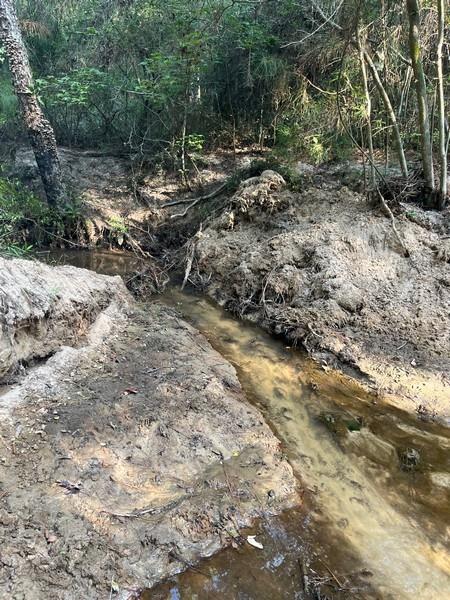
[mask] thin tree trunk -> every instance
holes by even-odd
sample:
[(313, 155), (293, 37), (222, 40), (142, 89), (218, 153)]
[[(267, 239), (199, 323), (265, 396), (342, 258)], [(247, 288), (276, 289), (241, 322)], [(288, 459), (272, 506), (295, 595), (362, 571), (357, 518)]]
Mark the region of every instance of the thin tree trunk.
[(181, 148), (181, 172), (184, 185), (189, 189), (190, 187), (187, 175), (186, 164), (186, 143), (187, 121), (187, 108), (188, 96), (186, 93), (185, 101), (183, 121), (182, 127)]
[(445, 8), (446, 0), (437, 0), (438, 6), (438, 18), (439, 22), (438, 33), (437, 61), (438, 83), (438, 118), (439, 140), (440, 179), (440, 191), (438, 204), (438, 208), (442, 210), (445, 204), (448, 192), (447, 163), (447, 142), (446, 137), (445, 114), (444, 80), (443, 65), (443, 52), (445, 25)]
[(373, 138), (371, 118), (372, 106), (368, 82), (367, 71), (363, 50), (363, 45), (361, 39), (361, 34), (359, 30), (357, 33), (357, 38), (363, 83), (364, 91), (366, 102), (367, 141), (369, 153), (370, 169), (370, 185), (373, 190), (376, 184), (374, 156)]
[(409, 23), (409, 42), (410, 54), (412, 65), (414, 71), (417, 97), (419, 118), (419, 126), (421, 137), (422, 164), (425, 182), (430, 191), (435, 189), (434, 178), (432, 147), (428, 102), (426, 84), (422, 61), (419, 36), (420, 24), (420, 9), (418, 0), (406, 0)]
[(379, 92), (392, 125), (396, 142), (397, 152), (400, 166), (403, 176), (408, 177), (408, 169), (399, 127), (395, 112), (389, 97), (382, 82), (378, 71), (366, 47), (363, 51), (363, 55), (371, 73), (375, 84)]
[[(391, 123), (394, 133), (396, 143), (398, 159), (402, 173), (406, 178), (408, 175), (408, 169), (399, 127), (394, 109), (380, 77), (378, 70), (371, 57), (366, 46), (363, 49), (363, 56), (372, 75), (375, 84), (379, 92)], [(344, 31), (342, 27), (335, 21), (325, 15), (323, 11), (314, 0), (311, 0), (311, 4), (319, 14), (325, 23), (329, 23), (332, 27), (342, 35)], [(351, 42), (354, 47), (358, 48), (358, 42), (353, 40)]]
[(3, 43), (8, 59), (14, 91), (17, 96), (24, 124), (28, 134), (35, 156), (49, 205), (59, 205), (63, 200), (64, 190), (54, 132), (49, 122), (44, 115), (41, 107), (33, 90), (33, 81), (27, 51), (24, 44), (12, 0), (0, 0), (0, 39)]

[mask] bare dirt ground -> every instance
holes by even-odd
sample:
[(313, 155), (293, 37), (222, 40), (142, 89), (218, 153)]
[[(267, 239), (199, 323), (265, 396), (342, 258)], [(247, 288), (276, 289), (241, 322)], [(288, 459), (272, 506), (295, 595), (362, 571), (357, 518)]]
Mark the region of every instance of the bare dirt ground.
[[(298, 502), (295, 479), (279, 444), (259, 412), (246, 401), (233, 367), (210, 346), (203, 336), (179, 318), (175, 311), (157, 303), (140, 306), (133, 304), (119, 278), (111, 278), (68, 267), (52, 269), (24, 261), (10, 261), (9, 270), (28, 265), (29, 280), (18, 282), (24, 296), (35, 274), (58, 280), (75, 276), (86, 281), (79, 288), (78, 306), (97, 305), (89, 296), (89, 287), (109, 286), (109, 297), (74, 345), (67, 345), (23, 375), (17, 384), (0, 389), (0, 597), (15, 600), (137, 598), (142, 590), (169, 575), (180, 571), (231, 543), (241, 527), (250, 525), (255, 518), (275, 513)], [(47, 332), (58, 330), (52, 319), (70, 328), (70, 315), (77, 303), (63, 287), (50, 309), (34, 320), (35, 328), (27, 331), (39, 344), (28, 344), (30, 361), (39, 350)], [(19, 330), (24, 321), (6, 322), (6, 311), (0, 314), (3, 335)], [(11, 291), (2, 286), (3, 298), (13, 306)]]
[[(165, 220), (168, 212), (162, 209), (167, 202), (197, 194), (198, 190), (219, 184), (228, 177), (233, 170), (250, 165), (253, 155), (247, 152), (234, 156), (231, 152), (213, 153), (204, 156), (203, 161), (190, 176), (190, 182), (197, 192), (191, 192), (183, 182), (179, 172), (153, 168), (150, 174), (147, 167), (135, 159), (106, 155), (93, 151), (81, 151), (60, 147), (59, 154), (65, 180), (72, 195), (79, 201), (85, 224), (86, 232), (85, 239), (76, 240), (88, 246), (109, 244), (114, 247), (122, 246), (135, 251), (149, 246), (154, 228)], [(30, 148), (19, 148), (16, 152), (12, 173), (23, 181), (38, 194), (45, 197), (33, 153)]]
[(378, 208), (370, 205), (364, 196), (326, 178), (305, 185), (305, 189), (297, 193), (289, 191), (282, 178), (273, 171), (244, 182), (219, 215), (207, 221), (196, 237), (190, 279), (231, 310), (304, 347), (324, 364), (324, 368), (339, 367), (363, 380), (382, 398), (408, 410), (450, 421), (450, 215), (448, 210), (443, 213), (426, 212), (414, 205), (404, 205), (396, 218), (396, 226), (403, 244), (410, 253), (407, 257), (387, 215)]

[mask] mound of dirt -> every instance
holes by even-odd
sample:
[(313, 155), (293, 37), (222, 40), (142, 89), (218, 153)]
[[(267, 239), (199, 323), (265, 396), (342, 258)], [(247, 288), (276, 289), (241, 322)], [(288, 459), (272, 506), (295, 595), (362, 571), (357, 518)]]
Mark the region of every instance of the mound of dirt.
[(198, 234), (191, 280), (196, 276), (211, 296), (232, 310), (278, 334), (284, 334), (291, 343), (300, 343), (315, 356), (331, 365), (344, 367), (352, 374), (361, 377), (377, 390), (378, 394), (403, 407), (450, 418), (450, 218), (448, 213), (426, 213), (415, 207), (406, 207), (396, 220), (397, 229), (410, 254), (406, 256), (389, 220), (381, 211), (369, 205), (365, 197), (335, 183), (312, 184), (301, 193), (292, 193), (285, 189), (280, 176), (266, 171), (261, 177), (244, 182), (230, 201), (227, 209)]
[(7, 260), (0, 257), (0, 382), (7, 374), (11, 374), (23, 364), (49, 356), (64, 345), (74, 345), (81, 341), (92, 324), (105, 309), (112, 305), (119, 309), (124, 309), (130, 298), (121, 278), (117, 277), (113, 278), (91, 273), (85, 270), (68, 267), (52, 268), (41, 263), (24, 260)]
[[(129, 299), (117, 280), (73, 268), (51, 269), (43, 266), (37, 281), (42, 312), (39, 323), (47, 318), (57, 323), (56, 316), (65, 314), (64, 332), (81, 327), (73, 313), (88, 305), (94, 290), (105, 289), (104, 310), (87, 332), (87, 341), (82, 348), (67, 347), (33, 369), (14, 388), (0, 390), (0, 442), (3, 449), (0, 464), (0, 597), (19, 600), (137, 598), (140, 590), (182, 570), (238, 539), (240, 528), (251, 525), (253, 519), (278, 512), (298, 501), (295, 478), (278, 442), (258, 411), (247, 403), (233, 367), (219, 355), (195, 329), (180, 320), (176, 312), (157, 303), (114, 312), (106, 296)], [(35, 342), (39, 353), (45, 349), (45, 339), (54, 348), (61, 341), (48, 324)], [(37, 305), (26, 297), (33, 292), (24, 282), (21, 288), (20, 305), (24, 304), (24, 323), (29, 313), (37, 314)], [(6, 264), (17, 281), (25, 277), (23, 260)], [(25, 264), (37, 278), (33, 263)], [(78, 300), (71, 296), (78, 284)]]

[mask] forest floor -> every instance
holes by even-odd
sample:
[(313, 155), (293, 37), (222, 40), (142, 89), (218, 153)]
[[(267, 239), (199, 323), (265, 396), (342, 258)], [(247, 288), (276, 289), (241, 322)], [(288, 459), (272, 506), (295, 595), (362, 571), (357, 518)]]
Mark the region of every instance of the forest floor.
[[(77, 598), (133, 598), (158, 581), (225, 547), (258, 517), (269, 516), (298, 503), (297, 483), (278, 441), (257, 409), (247, 402), (233, 367), (192, 327), (180, 319), (174, 310), (156, 302), (142, 306), (134, 303), (120, 280), (69, 267), (54, 268), (18, 259), (1, 263), (0, 286), (6, 311), (1, 318), (0, 349), (12, 368), (14, 355), (32, 366), (25, 372), (10, 370), (9, 385), (0, 389), (2, 455), (0, 465), (0, 597), (15, 600), (46, 598), (70, 600)], [(49, 356), (43, 350), (47, 341)]]

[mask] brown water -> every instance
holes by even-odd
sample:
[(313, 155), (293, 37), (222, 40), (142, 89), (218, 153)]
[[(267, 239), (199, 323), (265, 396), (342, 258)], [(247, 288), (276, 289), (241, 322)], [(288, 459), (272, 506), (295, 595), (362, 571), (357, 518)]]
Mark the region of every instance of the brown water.
[[(286, 453), (305, 490), (305, 502), (302, 508), (258, 524), (252, 532), (265, 547), (261, 551), (247, 545), (227, 550), (144, 595), (148, 599), (209, 599), (314, 598), (321, 597), (444, 600), (450, 596), (450, 431), (441, 425), (421, 421), (416, 417), (378, 403), (355, 384), (338, 374), (325, 372), (302, 354), (285, 346), (256, 327), (236, 320), (206, 299), (173, 289), (156, 300), (174, 306), (208, 338), (213, 346), (236, 367), (243, 387), (250, 401), (258, 406), (282, 443)], [(414, 449), (419, 464), (407, 466), (401, 456), (409, 449)], [(322, 596), (318, 596), (313, 582), (321, 583)], [(79, 260), (72, 256), (70, 262), (75, 265)]]
[(131, 253), (103, 250), (102, 249), (85, 251), (66, 249), (53, 249), (46, 251), (41, 251), (36, 253), (36, 258), (44, 262), (54, 265), (62, 265), (67, 264), (90, 270), (107, 275), (125, 275), (142, 267), (144, 263), (143, 259)]

